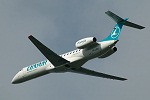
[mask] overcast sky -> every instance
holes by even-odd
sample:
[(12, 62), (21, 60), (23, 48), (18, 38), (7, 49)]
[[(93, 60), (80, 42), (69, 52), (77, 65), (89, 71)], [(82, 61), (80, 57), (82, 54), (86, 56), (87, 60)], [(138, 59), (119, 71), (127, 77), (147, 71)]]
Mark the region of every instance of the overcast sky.
[[(149, 53), (150, 49), (150, 19), (150, 15), (149, 11), (150, 7), (150, 1), (148, 0), (103, 0), (0, 0), (0, 60), (1, 64), (0, 71), (0, 100), (70, 100), (148, 100), (150, 92), (150, 55)], [(124, 18), (129, 18), (129, 21), (145, 26), (146, 28), (142, 30), (139, 30), (124, 26), (116, 46), (119, 49), (116, 53), (105, 59), (93, 59), (82, 66), (84, 67), (101, 72), (113, 75), (127, 78), (128, 80), (123, 82), (90, 76), (69, 73), (49, 74), (26, 82), (21, 84), (11, 84), (11, 80), (18, 71), (24, 67), (46, 59), (28, 39), (28, 35), (33, 35), (39, 40), (58, 54), (61, 54), (75, 49), (75, 42), (85, 37), (94, 36), (99, 41), (107, 37), (110, 33), (116, 23), (109, 18), (105, 13), (108, 9), (109, 10)]]

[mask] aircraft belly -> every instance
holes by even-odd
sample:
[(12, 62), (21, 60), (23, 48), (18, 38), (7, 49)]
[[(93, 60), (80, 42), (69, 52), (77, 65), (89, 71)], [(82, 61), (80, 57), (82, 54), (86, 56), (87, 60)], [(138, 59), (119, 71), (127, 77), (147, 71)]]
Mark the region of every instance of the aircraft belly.
[(87, 62), (87, 60), (83, 59), (81, 60), (75, 61), (65, 65), (52, 69), (52, 72), (62, 73), (63, 72), (68, 72), (69, 71), (70, 73), (70, 70), (75, 69), (76, 69), (80, 68), (83, 64)]
[(69, 65), (73, 68), (79, 68), (80, 67), (88, 61), (87, 59), (83, 59), (81, 60), (75, 61), (70, 63)]
[(31, 74), (29, 75), (24, 77), (22, 80), (22, 82), (24, 82), (38, 77), (45, 75), (49, 73), (48, 71), (44, 71), (42, 72)]

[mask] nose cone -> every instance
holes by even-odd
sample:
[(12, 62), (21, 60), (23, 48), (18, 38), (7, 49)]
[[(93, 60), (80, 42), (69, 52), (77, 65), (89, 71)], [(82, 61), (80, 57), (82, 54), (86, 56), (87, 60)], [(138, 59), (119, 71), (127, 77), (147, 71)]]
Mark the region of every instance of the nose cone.
[(11, 82), (13, 84), (17, 84), (17, 79), (16, 75), (15, 75)]
[(18, 72), (14, 77), (11, 82), (12, 84), (16, 84), (20, 82), (17, 81), (19, 81)]
[(13, 84), (17, 84), (22, 82), (22, 77), (23, 79), (22, 75), (23, 76), (21, 72), (21, 71), (17, 73), (14, 77), (11, 82)]

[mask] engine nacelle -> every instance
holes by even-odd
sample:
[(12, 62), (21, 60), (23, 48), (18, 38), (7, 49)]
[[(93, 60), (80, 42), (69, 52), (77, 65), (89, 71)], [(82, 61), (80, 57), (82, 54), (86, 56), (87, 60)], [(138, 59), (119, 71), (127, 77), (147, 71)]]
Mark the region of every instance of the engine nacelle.
[(86, 48), (90, 46), (94, 43), (95, 43), (97, 39), (94, 37), (89, 37), (82, 39), (76, 42), (75, 46), (77, 47), (75, 48), (82, 49)]
[(111, 55), (117, 51), (117, 49), (118, 48), (115, 47), (111, 48), (108, 52), (98, 58), (105, 58)]

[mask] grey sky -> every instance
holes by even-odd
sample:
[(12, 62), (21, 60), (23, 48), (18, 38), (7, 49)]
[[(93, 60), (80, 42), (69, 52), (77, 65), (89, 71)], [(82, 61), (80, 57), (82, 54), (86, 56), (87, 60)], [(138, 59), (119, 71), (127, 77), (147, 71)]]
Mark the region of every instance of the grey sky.
[[(7, 100), (11, 99), (18, 100), (84, 100), (143, 100), (149, 99), (150, 87), (149, 88), (150, 80), (150, 61), (149, 63), (150, 56), (149, 52), (150, 48), (149, 40), (150, 36), (150, 20), (149, 22), (150, 15), (149, 11), (150, 7), (150, 0), (138, 0), (134, 1), (128, 0), (76, 0), (8, 0), (0, 0), (0, 45), (1, 49), (0, 56), (1, 64), (0, 77), (1, 81), (0, 86), (0, 100)], [(129, 18), (129, 22), (130, 21), (137, 23), (146, 27), (144, 30), (139, 30), (127, 27), (123, 27), (117, 46), (118, 50), (115, 54), (105, 59), (94, 59), (86, 63), (83, 67), (110, 74), (118, 76), (127, 78), (128, 80), (124, 82), (100, 78), (89, 76), (70, 73), (50, 74), (21, 84), (13, 85), (11, 84), (11, 80), (18, 71), (24, 67), (40, 61), (46, 59), (35, 47), (28, 39), (27, 36), (32, 34), (34, 36), (42, 42), (48, 47), (55, 51), (56, 53), (61, 54), (75, 49), (75, 42), (83, 38), (90, 36), (95, 36), (99, 41), (104, 38), (108, 36), (115, 24), (105, 13), (108, 9), (115, 13), (124, 18)]]

